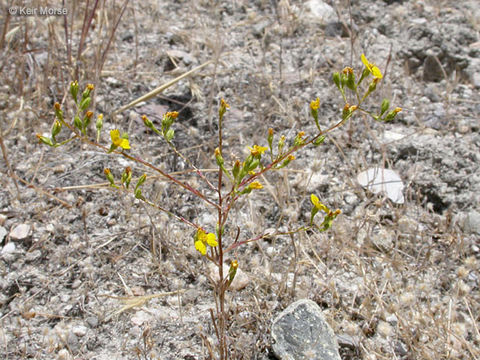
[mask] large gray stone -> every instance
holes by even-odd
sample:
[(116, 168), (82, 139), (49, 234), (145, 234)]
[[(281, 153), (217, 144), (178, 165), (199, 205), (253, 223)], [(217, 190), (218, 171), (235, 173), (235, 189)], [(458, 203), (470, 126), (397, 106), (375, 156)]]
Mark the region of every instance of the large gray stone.
[(315, 302), (307, 299), (303, 299), (297, 301), (286, 308), (274, 321), (272, 328), (272, 337), (274, 341), (273, 350), (278, 359), (283, 360), (341, 360), (338, 350), (338, 344), (333, 331), (325, 319), (321, 309)]

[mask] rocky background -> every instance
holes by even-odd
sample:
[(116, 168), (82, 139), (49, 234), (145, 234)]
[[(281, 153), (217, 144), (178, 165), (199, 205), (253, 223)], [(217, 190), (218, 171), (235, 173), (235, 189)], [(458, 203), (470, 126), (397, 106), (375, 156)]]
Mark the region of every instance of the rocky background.
[[(322, 146), (301, 152), (286, 170), (261, 179), (265, 189), (250, 196), (232, 213), (230, 235), (234, 237), (238, 225), (242, 240), (269, 229), (287, 230), (309, 221), (309, 195), (314, 192), (326, 205), (343, 210), (331, 231), (270, 239), (241, 247), (235, 255), (242, 271), (235, 289), (229, 293), (231, 355), (236, 359), (273, 359), (271, 328), (274, 317), (295, 300), (307, 298), (319, 305), (337, 338), (341, 359), (479, 359), (480, 157), (480, 7), (477, 0), (236, 1), (145, 1), (128, 3), (109, 46), (109, 31), (114, 27), (124, 4), (101, 5), (92, 22), (78, 66), (80, 84), (95, 83), (95, 110), (105, 114), (105, 130), (116, 127), (129, 132), (132, 152), (200, 188), (202, 184), (159, 138), (146, 131), (140, 118), (144, 114), (157, 123), (165, 111), (178, 110), (175, 146), (213, 177), (218, 102), (223, 96), (231, 106), (225, 117), (226, 162), (244, 157), (253, 144), (265, 145), (268, 127), (291, 139), (300, 131), (312, 134), (316, 128), (309, 115), (308, 103), (319, 96), (321, 126), (331, 126), (340, 118), (343, 103), (330, 75), (348, 65), (360, 70), (362, 52), (386, 75), (370, 103), (377, 107), (383, 97), (404, 109), (392, 123), (377, 123), (361, 114), (330, 134)], [(38, 143), (35, 133), (49, 133), (53, 120), (53, 102), (62, 102), (75, 70), (75, 62), (69, 63), (63, 17), (8, 15), (10, 6), (40, 7), (42, 2), (2, 2), (0, 122), (4, 146), (0, 172), (0, 354), (2, 359), (207, 359), (206, 340), (216, 343), (208, 309), (215, 307), (208, 277), (212, 270), (194, 248), (191, 229), (105, 184), (103, 169), (108, 166), (118, 178), (127, 164), (138, 177), (145, 171), (149, 176), (144, 193), (161, 205), (213, 231), (216, 217), (209, 208), (144, 168), (75, 141), (54, 150)], [(402, 178), (404, 203), (398, 204), (359, 185), (356, 175), (372, 167), (389, 168)], [(214, 63), (169, 87), (161, 94), (110, 119), (109, 113), (210, 59)], [(72, 58), (76, 61), (85, 5), (68, 5), (68, 30), (72, 36)], [(108, 132), (104, 131), (102, 142), (109, 144)]]

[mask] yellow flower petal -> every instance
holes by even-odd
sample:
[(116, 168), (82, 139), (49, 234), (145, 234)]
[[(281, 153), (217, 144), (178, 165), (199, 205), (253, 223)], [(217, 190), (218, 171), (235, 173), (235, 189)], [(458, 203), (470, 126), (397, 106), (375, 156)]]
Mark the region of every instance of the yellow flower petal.
[(262, 189), (263, 187), (263, 186), (260, 182), (256, 181), (253, 182), (248, 186), (252, 189)]
[(383, 76), (380, 70), (374, 63), (370, 63), (366, 58), (364, 54), (361, 55), (361, 60), (370, 73), (372, 73), (374, 77), (381, 79)]
[(369, 69), (370, 68), (370, 64), (366, 58), (364, 54), (361, 55), (361, 60), (362, 62), (365, 66), (366, 67)]
[(118, 129), (114, 129), (116, 130), (111, 130), (110, 133), (111, 139), (113, 144), (117, 146), (118, 141), (120, 138), (120, 133)]
[(123, 137), (120, 141), (118, 146), (119, 146), (124, 149), (130, 149), (129, 140), (127, 139), (123, 139)]
[(214, 233), (210, 233), (206, 235), (206, 241), (209, 246), (214, 247), (218, 246), (218, 241), (217, 243), (215, 235)]
[(310, 106), (311, 109), (313, 110), (317, 110), (319, 109), (320, 101), (318, 97), (317, 98), (317, 99), (313, 101), (311, 101)]
[(372, 64), (371, 73), (372, 71), (373, 76), (380, 79), (384, 77), (383, 76), (379, 68), (376, 66)]
[(263, 147), (256, 145), (254, 145), (253, 148), (249, 147), (248, 148), (250, 149), (252, 157), (253, 156), (261, 155), (268, 149), (267, 147)]
[(311, 195), (311, 201), (314, 206), (318, 209), (324, 211), (325, 213), (329, 213), (329, 209), (322, 203), (320, 202), (318, 197), (316, 195), (312, 194)]
[(198, 250), (202, 255), (206, 255), (206, 246), (203, 241), (199, 240), (195, 241), (195, 246), (196, 250)]

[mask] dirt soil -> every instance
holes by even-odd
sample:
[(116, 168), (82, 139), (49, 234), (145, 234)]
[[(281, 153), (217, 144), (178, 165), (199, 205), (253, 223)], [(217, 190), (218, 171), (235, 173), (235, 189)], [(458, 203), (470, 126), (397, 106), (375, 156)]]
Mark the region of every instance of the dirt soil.
[[(480, 359), (480, 268), (480, 8), (477, 0), (433, 0), (269, 1), (265, 0), (201, 1), (130, 1), (109, 48), (100, 74), (97, 59), (122, 4), (99, 9), (79, 63), (79, 84), (95, 83), (95, 111), (106, 115), (101, 143), (109, 146), (109, 129), (128, 131), (134, 155), (152, 163), (206, 193), (208, 189), (183, 160), (173, 154), (163, 140), (145, 128), (140, 117), (145, 114), (158, 125), (164, 111), (179, 111), (174, 144), (214, 181), (218, 104), (222, 97), (230, 104), (224, 123), (224, 153), (227, 166), (249, 154), (247, 146), (266, 145), (268, 128), (292, 140), (300, 130), (311, 135), (317, 130), (307, 107), (312, 99), (320, 98), (320, 125), (325, 129), (339, 120), (344, 103), (330, 76), (348, 65), (361, 70), (360, 54), (364, 53), (386, 75), (369, 103), (375, 110), (384, 97), (403, 110), (393, 122), (382, 123), (360, 114), (328, 135), (323, 145), (300, 152), (287, 168), (261, 178), (264, 188), (245, 197), (231, 213), (226, 242), (232, 242), (239, 228), (241, 241), (271, 230), (285, 231), (309, 222), (312, 192), (327, 205), (342, 212), (328, 233), (310, 232), (265, 240), (240, 247), (234, 254), (244, 275), (241, 289), (228, 292), (230, 354), (233, 359), (272, 359), (270, 328), (274, 317), (295, 300), (308, 297), (320, 305), (338, 338), (342, 359)], [(1, 16), (2, 34), (0, 120), (4, 150), (17, 182), (3, 156), (0, 166), (0, 359), (208, 359), (207, 343), (216, 344), (209, 309), (215, 309), (208, 263), (193, 247), (194, 229), (105, 184), (104, 168), (109, 167), (118, 180), (125, 166), (131, 166), (135, 178), (146, 172), (148, 179), (143, 190), (148, 199), (214, 232), (216, 213), (193, 195), (161, 179), (152, 170), (75, 140), (56, 149), (38, 143), (37, 133), (49, 135), (54, 118), (53, 102), (70, 106), (66, 94), (74, 67), (68, 67), (63, 16), (6, 14), (11, 2), (2, 1)], [(372, 167), (385, 167), (397, 172), (405, 184), (403, 204), (396, 204), (381, 194), (373, 194), (356, 183), (357, 174)], [(211, 64), (167, 88), (164, 92), (112, 118), (108, 114), (189, 70), (212, 59)], [(78, 46), (83, 18), (78, 15), (73, 27), (74, 55)], [(69, 138), (65, 128), (58, 138)], [(25, 6), (40, 7), (34, 0)], [(75, 14), (84, 14), (80, 4)]]

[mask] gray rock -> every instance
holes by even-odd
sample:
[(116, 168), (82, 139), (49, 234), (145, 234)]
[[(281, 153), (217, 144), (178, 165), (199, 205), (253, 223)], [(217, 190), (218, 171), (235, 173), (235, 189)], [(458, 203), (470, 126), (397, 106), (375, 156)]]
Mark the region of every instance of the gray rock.
[(37, 249), (31, 252), (27, 252), (25, 256), (25, 261), (28, 262), (33, 262), (39, 259), (42, 255), (41, 251)]
[(467, 213), (463, 221), (463, 229), (466, 233), (479, 234), (480, 236), (480, 213), (476, 211), (472, 211), (468, 213)]
[(99, 320), (98, 322), (98, 317), (94, 316), (90, 316), (85, 319), (85, 320), (87, 324), (88, 324), (90, 328), (96, 328), (98, 326)]
[(31, 226), (27, 224), (19, 224), (13, 228), (10, 233), (10, 239), (13, 240), (23, 240), (27, 238), (28, 238), (29, 234), (30, 234)]
[(340, 360), (337, 341), (332, 329), (326, 321), (320, 307), (313, 301), (306, 299), (302, 299), (292, 304), (279, 314), (272, 326), (272, 337), (275, 342), (273, 345), (273, 353), (281, 360), (299, 360), (306, 359), (329, 360)]
[(343, 37), (348, 37), (349, 32), (342, 22), (338, 21), (334, 21), (326, 24), (325, 31), (325, 35), (329, 37), (334, 37), (338, 36)]
[(2, 226), (0, 226), (0, 242), (3, 242), (3, 240), (5, 237), (7, 233), (7, 230)]
[(377, 232), (372, 234), (370, 238), (375, 247), (379, 250), (383, 252), (388, 252), (393, 248), (394, 244), (394, 234), (386, 229), (382, 228)]
[(78, 338), (73, 331), (69, 331), (67, 337), (66, 341), (69, 348), (73, 351), (77, 351), (79, 347), (79, 343)]
[(440, 92), (437, 86), (434, 85), (436, 84), (428, 84), (425, 88), (424, 93), (425, 95), (430, 101), (435, 102), (439, 102), (441, 101)]
[(325, 2), (321, 0), (309, 0), (305, 5), (309, 8), (312, 18), (321, 22), (322, 23), (328, 23), (337, 21), (337, 16), (334, 9), (329, 5)]
[(438, 59), (434, 56), (427, 56), (424, 62), (423, 67), (423, 79), (426, 81), (438, 82), (442, 80), (444, 78), (444, 74), (441, 66), (437, 60)]
[(472, 84), (473, 84), (475, 88), (480, 88), (480, 72), (477, 72), (472, 75)]
[(2, 248), (1, 253), (2, 255), (6, 254), (10, 254), (14, 252), (16, 248), (15, 243), (11, 242), (9, 242)]
[(74, 333), (77, 337), (81, 337), (85, 336), (88, 330), (87, 327), (86, 327), (82, 325), (77, 325), (72, 328), (73, 335)]

